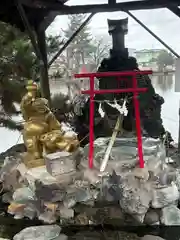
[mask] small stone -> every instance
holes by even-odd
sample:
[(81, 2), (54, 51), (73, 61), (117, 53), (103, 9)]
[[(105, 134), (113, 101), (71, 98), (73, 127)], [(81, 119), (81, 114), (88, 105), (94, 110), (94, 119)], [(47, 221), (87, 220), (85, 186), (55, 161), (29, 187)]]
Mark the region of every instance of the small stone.
[(20, 172), (16, 169), (12, 170), (9, 174), (6, 174), (6, 178), (5, 176), (3, 183), (4, 189), (9, 190), (16, 190), (18, 188), (22, 187), (22, 186), (19, 181), (20, 176), (21, 176)]
[(25, 204), (21, 204), (15, 203), (12, 202), (8, 207), (8, 213), (9, 213), (13, 215), (20, 212), (23, 212), (25, 207), (26, 207)]
[(45, 166), (40, 166), (42, 167), (32, 168), (34, 169), (29, 169), (24, 176), (25, 179), (27, 179), (28, 183), (31, 187), (31, 189), (35, 188), (35, 183), (37, 180), (42, 182), (44, 185), (48, 184), (57, 183), (57, 182), (56, 178), (55, 178), (48, 173)]
[(176, 202), (179, 198), (179, 194), (177, 186), (174, 184), (170, 185), (172, 186), (162, 187), (157, 189), (153, 189), (153, 196), (152, 203), (151, 203), (153, 208), (162, 208), (170, 204), (172, 204)]
[(45, 223), (51, 224), (56, 222), (57, 218), (53, 212), (51, 211), (46, 211), (46, 210), (38, 216), (38, 218), (39, 220), (44, 222)]
[(117, 207), (112, 207), (114, 206), (110, 207), (108, 212), (109, 218), (113, 218), (117, 219), (124, 220), (125, 215), (121, 208)]
[(136, 178), (132, 178), (132, 179), (129, 177), (121, 184), (119, 186), (121, 194), (120, 204), (121, 208), (125, 211), (125, 213), (131, 214), (136, 216), (140, 216), (139, 221), (140, 219), (142, 223), (147, 212), (149, 208), (151, 200), (152, 199), (151, 192), (142, 185), (140, 187), (139, 182)]
[(53, 240), (67, 240), (68, 238), (69, 237), (64, 234), (60, 234), (60, 236)]
[(51, 212), (56, 213), (57, 207), (58, 209), (58, 204), (52, 203), (44, 203), (44, 205), (47, 209), (48, 210), (53, 211)]
[(180, 172), (179, 168), (176, 172), (176, 181), (175, 182), (178, 188), (178, 189), (180, 193)]
[(69, 219), (74, 217), (74, 210), (73, 209), (69, 209), (63, 206), (61, 206), (60, 209), (60, 218)]
[(24, 212), (23, 213), (24, 217), (27, 217), (32, 220), (33, 219), (36, 217), (36, 209), (32, 204), (31, 206), (27, 206), (24, 208)]
[(166, 240), (158, 236), (150, 235), (146, 235), (140, 239), (143, 240)]
[(172, 184), (172, 182), (175, 182), (176, 180), (176, 174), (175, 170), (174, 172), (167, 171), (170, 169), (166, 169), (165, 171), (161, 171), (158, 175), (159, 183), (160, 185), (165, 186)]
[(47, 202), (50, 202), (54, 203), (58, 201), (62, 201), (64, 199), (66, 192), (65, 188), (59, 185), (58, 182), (56, 183), (43, 184), (41, 181), (37, 180), (35, 183), (35, 190), (36, 196), (38, 199), (42, 199)]
[(85, 170), (84, 171), (84, 179), (88, 181), (90, 184), (94, 185), (98, 184), (101, 180), (102, 179), (98, 176), (99, 172), (96, 170), (94, 169), (90, 170), (92, 169), (87, 169)]
[(2, 197), (2, 201), (5, 203), (11, 203), (13, 201), (12, 198), (12, 193), (11, 192), (8, 192), (4, 193)]
[(149, 174), (148, 169), (144, 167), (145, 168), (135, 168), (133, 172), (133, 174), (136, 178), (141, 179), (145, 181), (147, 181), (149, 178)]
[(162, 209), (161, 223), (167, 226), (180, 225), (180, 211), (176, 206), (172, 205), (171, 205), (169, 206), (168, 206)]
[(66, 209), (67, 208), (71, 208), (75, 206), (77, 202), (76, 195), (76, 189), (74, 188), (68, 188), (66, 194), (66, 196), (63, 202), (63, 203)]
[(145, 216), (144, 221), (145, 224), (150, 225), (154, 224), (158, 222), (159, 222), (160, 218), (160, 214), (159, 210), (150, 209), (150, 211), (149, 209)]
[(23, 187), (25, 188), (20, 188), (15, 191), (13, 195), (13, 199), (16, 203), (25, 204), (29, 201), (34, 201), (35, 199), (35, 195), (33, 191), (29, 188), (27, 187)]
[(143, 214), (132, 214), (132, 217), (139, 223), (143, 223), (144, 221), (144, 219), (145, 215)]
[(10, 175), (11, 172), (16, 169), (20, 162), (20, 160), (21, 159), (17, 158), (6, 157), (3, 165), (0, 170), (0, 180), (3, 181), (4, 181), (4, 179), (8, 176), (6, 175)]
[(48, 240), (56, 239), (60, 240), (57, 238), (60, 237), (60, 233), (61, 229), (58, 225), (48, 225), (44, 226), (37, 226), (29, 227), (24, 229), (14, 236), (13, 240)]
[(25, 165), (24, 163), (20, 163), (17, 167), (17, 170), (20, 172), (21, 176), (24, 176), (28, 170)]
[(18, 219), (23, 219), (24, 217), (23, 213), (17, 213), (14, 215), (14, 219), (20, 220)]

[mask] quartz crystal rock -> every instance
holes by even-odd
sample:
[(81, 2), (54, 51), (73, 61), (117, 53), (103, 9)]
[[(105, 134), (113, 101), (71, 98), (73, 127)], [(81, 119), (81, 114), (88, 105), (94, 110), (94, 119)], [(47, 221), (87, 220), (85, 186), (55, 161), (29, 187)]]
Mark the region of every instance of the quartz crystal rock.
[[(172, 214), (173, 208), (178, 204), (180, 187), (178, 171), (168, 164), (165, 163), (164, 148), (159, 140), (155, 140), (151, 138), (143, 138), (143, 145), (145, 166), (144, 170), (139, 168), (137, 153), (137, 142), (136, 138), (117, 138), (112, 149), (106, 170), (102, 174), (99, 169), (103, 158), (110, 138), (101, 138), (95, 140), (94, 169), (88, 169), (88, 158), (89, 144), (82, 150), (73, 154), (59, 152), (52, 154), (46, 155), (46, 163), (47, 167), (43, 166), (31, 169), (27, 169), (24, 164), (18, 161), (10, 164), (9, 160), (5, 162), (1, 170), (1, 181), (3, 181), (6, 193), (2, 197), (3, 201), (10, 204), (7, 211), (16, 218), (20, 218), (27, 217), (31, 219), (36, 218), (50, 224), (55, 223), (59, 218), (61, 222), (74, 222), (80, 216), (83, 224), (88, 224), (89, 220), (96, 222), (103, 222), (105, 218), (111, 219), (116, 218), (123, 225), (131, 224), (133, 225), (146, 224), (150, 225), (157, 224), (161, 221), (166, 224), (171, 220), (173, 225), (175, 210)], [(102, 207), (106, 209), (101, 216), (99, 211)], [(109, 209), (106, 213), (107, 205), (110, 209), (114, 208), (114, 214)], [(86, 214), (86, 222), (82, 219)], [(8, 173), (3, 171), (8, 169)]]
[(64, 206), (60, 206), (60, 210), (59, 208), (60, 213), (60, 217), (63, 219), (69, 219), (74, 217), (74, 210), (73, 209), (69, 209)]
[(15, 191), (13, 195), (13, 198), (14, 202), (22, 204), (24, 204), (29, 201), (34, 201), (35, 199), (35, 195), (33, 191), (28, 187), (23, 187), (25, 188), (20, 188)]
[(166, 240), (158, 236), (150, 235), (146, 235), (140, 239), (143, 240)]
[(162, 210), (161, 223), (167, 226), (179, 226), (180, 224), (180, 211), (177, 207), (173, 205), (169, 205), (169, 206), (163, 208)]
[(159, 223), (160, 217), (160, 212), (159, 208), (158, 210), (153, 209), (149, 209), (145, 216), (144, 221), (145, 224), (149, 225), (156, 224), (158, 221)]
[(153, 197), (152, 204), (151, 202), (153, 208), (162, 208), (171, 204), (175, 203), (179, 198), (179, 194), (177, 186), (173, 183), (172, 184), (172, 185), (164, 187), (160, 187), (156, 189), (153, 189)]
[(120, 205), (122, 209), (124, 209), (126, 213), (131, 214), (137, 218), (137, 215), (141, 216), (140, 217), (140, 222), (143, 222), (145, 215), (149, 208), (152, 197), (151, 193), (148, 188), (145, 188), (144, 185), (140, 185), (136, 179), (132, 178), (133, 179), (130, 178), (126, 179), (123, 182), (119, 187), (121, 192)]
[(63, 200), (65, 196), (66, 191), (65, 187), (59, 186), (57, 181), (57, 183), (44, 184), (39, 180), (38, 179), (35, 183), (35, 193), (37, 197), (37, 198), (42, 199), (45, 201), (52, 202), (63, 201)]
[(39, 226), (29, 227), (24, 229), (20, 232), (14, 236), (13, 240), (51, 240), (58, 239), (59, 236), (60, 238), (60, 234), (61, 228), (57, 225), (48, 225), (44, 226)]

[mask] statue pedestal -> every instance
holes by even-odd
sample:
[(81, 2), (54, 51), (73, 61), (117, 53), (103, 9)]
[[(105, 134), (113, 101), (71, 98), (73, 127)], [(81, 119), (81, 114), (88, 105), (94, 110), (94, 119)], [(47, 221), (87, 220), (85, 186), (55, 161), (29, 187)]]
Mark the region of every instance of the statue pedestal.
[(50, 154), (49, 154), (45, 156), (45, 163), (47, 171), (50, 175), (56, 177), (60, 175), (66, 174), (70, 175), (69, 174), (76, 172), (76, 163), (75, 154), (70, 153), (66, 152), (58, 152)]

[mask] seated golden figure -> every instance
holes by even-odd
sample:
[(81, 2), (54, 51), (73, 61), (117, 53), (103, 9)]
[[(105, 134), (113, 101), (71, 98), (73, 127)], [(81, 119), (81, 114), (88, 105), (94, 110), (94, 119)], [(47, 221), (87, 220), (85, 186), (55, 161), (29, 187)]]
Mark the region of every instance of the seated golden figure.
[(26, 166), (30, 168), (40, 166), (44, 164), (43, 154), (51, 153), (58, 150), (63, 151), (73, 152), (79, 147), (79, 142), (75, 134), (73, 137), (65, 137), (61, 129), (61, 125), (50, 110), (48, 106), (48, 102), (46, 99), (37, 97), (37, 85), (30, 81), (27, 86), (27, 92), (23, 98), (21, 102), (21, 109), (23, 117), (25, 121), (23, 132), (23, 137), (27, 150), (27, 152), (24, 157), (24, 162)]
[(42, 135), (41, 134), (40, 141), (43, 143), (44, 149), (46, 153), (51, 153), (56, 151), (57, 149), (62, 150), (69, 152), (73, 152), (77, 149), (79, 145), (79, 141), (78, 141), (76, 136), (69, 137), (65, 137), (63, 132), (60, 131), (62, 130), (53, 130), (53, 131), (46, 133)]

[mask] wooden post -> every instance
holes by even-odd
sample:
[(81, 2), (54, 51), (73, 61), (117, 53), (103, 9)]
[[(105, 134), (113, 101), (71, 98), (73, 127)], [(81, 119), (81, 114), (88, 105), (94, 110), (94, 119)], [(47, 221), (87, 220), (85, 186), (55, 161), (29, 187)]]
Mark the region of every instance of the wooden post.
[(89, 139), (89, 145), (90, 143), (89, 150), (89, 167), (90, 169), (93, 168), (94, 147), (94, 76), (90, 76), (90, 114), (89, 119), (90, 117), (89, 132), (90, 130)]
[[(139, 162), (140, 168), (144, 168), (143, 152), (142, 141), (141, 127), (140, 118), (140, 109), (138, 97), (138, 93), (136, 90), (133, 94), (134, 105), (135, 113), (136, 129), (137, 134), (138, 148)], [(136, 89), (138, 88), (137, 83), (137, 79), (135, 73), (132, 79), (133, 88)]]
[(50, 88), (49, 84), (48, 69), (47, 56), (46, 41), (46, 37), (45, 32), (43, 29), (42, 31), (38, 30), (36, 31), (38, 44), (42, 57), (42, 60), (40, 62), (40, 79), (41, 91), (42, 97), (46, 98), (49, 102), (50, 104)]

